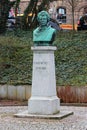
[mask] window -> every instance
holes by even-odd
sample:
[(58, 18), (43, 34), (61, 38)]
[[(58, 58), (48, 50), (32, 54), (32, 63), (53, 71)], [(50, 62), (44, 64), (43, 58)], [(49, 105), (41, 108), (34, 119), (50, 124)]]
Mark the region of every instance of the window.
[(57, 19), (59, 23), (66, 23), (66, 9), (62, 7), (59, 7), (57, 10)]

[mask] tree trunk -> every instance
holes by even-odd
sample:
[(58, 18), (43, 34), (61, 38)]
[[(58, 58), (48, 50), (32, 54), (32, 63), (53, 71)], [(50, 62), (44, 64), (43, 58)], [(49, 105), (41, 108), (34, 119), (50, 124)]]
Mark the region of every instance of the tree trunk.
[(72, 0), (72, 22), (73, 30), (75, 30), (75, 26), (73, 25), (75, 25), (74, 16), (74, 1)]

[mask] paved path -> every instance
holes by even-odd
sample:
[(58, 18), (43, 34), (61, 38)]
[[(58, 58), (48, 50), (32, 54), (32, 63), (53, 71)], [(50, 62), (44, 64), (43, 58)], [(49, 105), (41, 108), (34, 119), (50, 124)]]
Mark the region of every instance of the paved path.
[(0, 130), (87, 130), (87, 107), (81, 107), (61, 106), (61, 112), (62, 110), (66, 110), (73, 111), (74, 113), (74, 115), (72, 115), (60, 120), (46, 119), (41, 119), (25, 118), (17, 118), (13, 116), (13, 114), (23, 111), (27, 110), (28, 108), (25, 106), (12, 106), (8, 107), (4, 106), (6, 107), (0, 107)]

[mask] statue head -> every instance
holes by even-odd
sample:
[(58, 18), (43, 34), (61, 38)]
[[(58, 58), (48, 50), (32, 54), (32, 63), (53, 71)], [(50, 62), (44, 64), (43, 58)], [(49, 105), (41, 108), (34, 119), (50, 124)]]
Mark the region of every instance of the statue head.
[(55, 37), (56, 30), (50, 26), (48, 26), (48, 21), (50, 20), (50, 16), (49, 16), (48, 12), (44, 11), (42, 11), (38, 13), (37, 17), (38, 23), (39, 21), (40, 26), (36, 28), (33, 32), (33, 37), (34, 45), (37, 46), (47, 46), (52, 45), (53, 42)]
[(38, 13), (37, 19), (40, 25), (43, 26), (47, 25), (48, 21), (50, 20), (50, 16), (47, 11), (42, 11)]

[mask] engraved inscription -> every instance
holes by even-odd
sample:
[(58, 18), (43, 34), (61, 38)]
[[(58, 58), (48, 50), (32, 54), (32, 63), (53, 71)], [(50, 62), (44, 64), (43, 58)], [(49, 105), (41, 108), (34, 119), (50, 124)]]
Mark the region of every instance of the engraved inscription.
[(37, 70), (46, 70), (47, 68), (47, 62), (42, 62), (44, 61), (40, 62), (34, 62), (35, 68)]

